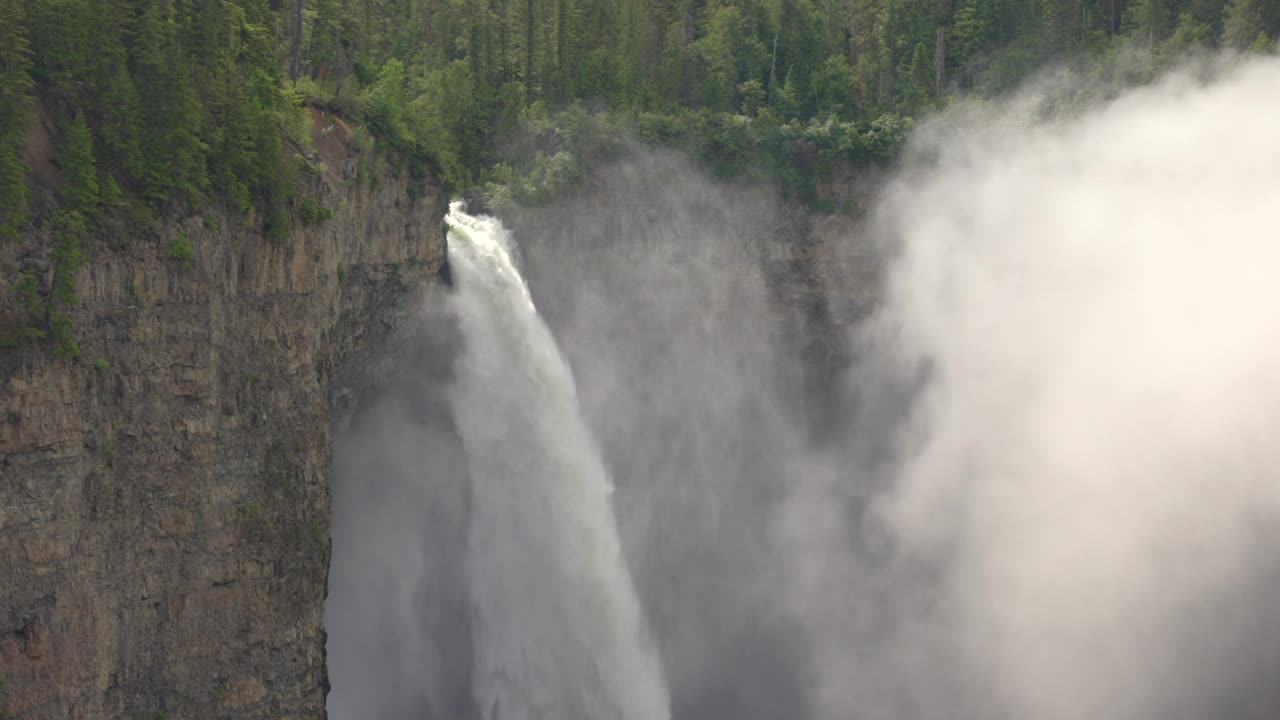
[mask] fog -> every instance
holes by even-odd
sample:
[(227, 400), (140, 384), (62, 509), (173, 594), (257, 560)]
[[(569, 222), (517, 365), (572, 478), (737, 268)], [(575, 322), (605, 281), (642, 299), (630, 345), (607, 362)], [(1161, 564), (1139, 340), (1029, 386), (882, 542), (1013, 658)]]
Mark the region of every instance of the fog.
[(875, 221), (897, 249), (885, 301), (869, 334), (888, 366), (922, 368), (928, 378), (901, 433), (893, 486), (875, 505), (903, 557), (935, 567), (938, 577), (931, 620), (948, 628), (960, 661), (977, 672), (1000, 715), (1021, 718), (1273, 717), (1280, 709), (1280, 616), (1273, 603), (1280, 586), (1280, 476), (1272, 431), (1280, 414), (1280, 295), (1272, 271), (1280, 257), (1275, 240), (1280, 214), (1280, 64), (1273, 60), (1209, 73), (1184, 73), (1062, 121), (1030, 124), (1017, 114), (980, 113), (923, 129), (914, 161), (886, 193)]
[[(1057, 117), (1043, 109), (1063, 88), (1038, 86), (1002, 103), (964, 104), (926, 123), (861, 223), (816, 223), (767, 189), (715, 184), (677, 156), (638, 149), (594, 172), (581, 192), (546, 209), (507, 212), (531, 291), (574, 372), (581, 411), (616, 486), (614, 505), (626, 558), (654, 635), (676, 719), (1007, 718), (1012, 720), (1270, 718), (1280, 713), (1280, 450), (1271, 437), (1280, 415), (1280, 243), (1280, 61), (1257, 60), (1188, 72)], [(448, 374), (436, 369), (370, 403), (340, 443), (335, 469), (334, 555), (328, 616), (332, 717), (470, 717), (465, 549), (467, 462), (449, 421)]]
[(470, 500), (465, 454), (456, 434), (447, 394), (453, 382), (453, 347), (458, 341), (455, 324), (436, 297), (415, 322), (395, 336), (388, 351), (388, 365), (401, 369), (392, 372), (366, 371), (351, 384), (359, 389), (382, 375), (377, 391), (362, 398), (349, 427), (337, 437), (333, 470), (333, 504), (332, 549), (325, 620), (328, 638), (326, 662), (331, 688), (326, 707), (331, 718), (411, 720), (476, 717), (470, 688), (471, 644), (469, 601), (464, 566)]

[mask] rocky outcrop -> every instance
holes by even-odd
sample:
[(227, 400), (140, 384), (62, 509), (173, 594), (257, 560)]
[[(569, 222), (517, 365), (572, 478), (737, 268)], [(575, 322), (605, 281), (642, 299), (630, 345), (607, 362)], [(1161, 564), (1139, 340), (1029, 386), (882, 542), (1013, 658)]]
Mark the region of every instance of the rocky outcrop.
[[(19, 720), (54, 718), (321, 718), (326, 694), (324, 610), (331, 509), (329, 480), (335, 417), (353, 407), (361, 376), (387, 335), (436, 294), (445, 268), (444, 192), (436, 180), (412, 177), (351, 149), (346, 126), (316, 114), (311, 191), (334, 216), (320, 225), (296, 227), (286, 241), (274, 245), (224, 211), (165, 221), (156, 237), (91, 251), (77, 283), (82, 304), (72, 316), (83, 359), (76, 361), (24, 346), (0, 351), (0, 713)], [(38, 237), (0, 249), (0, 269), (49, 267)], [(170, 246), (178, 237), (190, 240), (191, 259), (177, 259)]]

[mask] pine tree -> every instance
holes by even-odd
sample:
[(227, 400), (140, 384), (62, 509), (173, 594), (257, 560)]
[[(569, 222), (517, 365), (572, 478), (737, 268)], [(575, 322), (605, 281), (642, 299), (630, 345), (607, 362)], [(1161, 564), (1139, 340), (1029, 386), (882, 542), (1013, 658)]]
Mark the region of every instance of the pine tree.
[(1263, 33), (1263, 18), (1261, 0), (1232, 0), (1226, 7), (1221, 40), (1222, 46), (1239, 50), (1246, 50), (1254, 43), (1260, 33)]
[(917, 43), (913, 54), (909, 72), (912, 86), (915, 94), (920, 98), (927, 98), (931, 93), (933, 84), (933, 71), (928, 50), (924, 43)]
[(67, 312), (80, 302), (76, 292), (77, 276), (83, 260), (81, 248), (88, 235), (88, 222), (80, 211), (72, 209), (61, 209), (55, 213), (52, 224), (54, 242), (50, 255), (53, 272), (53, 285), (45, 310), (44, 322), (49, 336), (53, 341), (55, 354), (79, 357), (79, 350), (73, 335), (73, 328)]
[(115, 71), (102, 89), (96, 107), (97, 153), (101, 168), (124, 179), (137, 180), (142, 177), (143, 171), (141, 152), (142, 132), (142, 105), (136, 85), (124, 62), (116, 66)]
[(64, 208), (81, 213), (86, 218), (92, 218), (98, 209), (99, 199), (99, 185), (91, 135), (83, 113), (78, 113), (68, 127), (61, 145), (60, 159), (62, 174), (62, 185), (58, 191)]
[(851, 99), (853, 77), (844, 54), (832, 54), (812, 77), (811, 86), (814, 97), (815, 112), (817, 115), (840, 114), (845, 111)]
[(1267, 53), (1275, 49), (1275, 43), (1269, 39), (1265, 32), (1260, 31), (1253, 42), (1247, 50), (1248, 53), (1258, 55)]
[(23, 0), (0, 0), (0, 41), (0, 239), (15, 236), (24, 224), (27, 199), (26, 176), (28, 169), (21, 155), (21, 148), (30, 119), (34, 101), (31, 94), (32, 82), (29, 74), (30, 52), (26, 30)]
[(1079, 0), (1043, 0), (1043, 20), (1046, 46), (1054, 53), (1063, 53), (1074, 49), (1080, 40), (1082, 29), (1081, 8)]
[(177, 19), (173, 0), (150, 0), (150, 5), (141, 17), (135, 47), (135, 61), (139, 74), (139, 83), (144, 89), (146, 129), (142, 145), (142, 177), (146, 196), (154, 202), (162, 203), (177, 194), (190, 200), (202, 195), (208, 184), (205, 163), (206, 146), (201, 137), (203, 110), (191, 79), (193, 74), (179, 44)]
[(95, 19), (86, 0), (41, 0), (31, 4), (30, 26), (35, 56), (35, 67), (41, 80), (49, 85), (51, 90), (75, 103), (83, 99), (91, 88), (85, 86), (93, 77), (93, 60), (90, 56), (91, 44), (90, 39), (95, 33)]
[(952, 34), (952, 46), (958, 60), (963, 63), (976, 61), (984, 52), (993, 37), (994, 21), (991, 0), (966, 0), (955, 13), (954, 28)]
[(1170, 0), (1135, 0), (1129, 9), (1128, 23), (1133, 29), (1135, 35), (1151, 49), (1155, 48), (1157, 44), (1166, 38), (1172, 30), (1173, 14)]

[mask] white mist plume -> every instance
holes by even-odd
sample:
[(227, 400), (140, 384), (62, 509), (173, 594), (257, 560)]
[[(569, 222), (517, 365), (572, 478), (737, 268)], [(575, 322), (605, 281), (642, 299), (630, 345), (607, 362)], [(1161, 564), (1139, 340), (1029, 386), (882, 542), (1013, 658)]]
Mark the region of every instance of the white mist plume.
[[(880, 354), (870, 365), (918, 368), (925, 380), (900, 437), (896, 480), (875, 506), (896, 546), (892, 583), (912, 566), (931, 578), (913, 599), (905, 586), (889, 593), (912, 607), (894, 612), (892, 651), (872, 662), (853, 649), (872, 578), (847, 576), (821, 585), (823, 593), (846, 591), (844, 628), (827, 598), (804, 609), (828, 608), (814, 627), (824, 716), (883, 718), (884, 700), (855, 676), (875, 663), (874, 676), (912, 675), (920, 697), (937, 675), (966, 678), (956, 696), (912, 701), (930, 717), (975, 714), (1033, 720), (1242, 717), (1275, 717), (1280, 711), (1280, 558), (1280, 107), (1280, 62), (1268, 59), (1226, 71), (1207, 83), (1180, 75), (1064, 120), (1036, 123), (1008, 114), (963, 117), (960, 126), (925, 128), (915, 150), (919, 159), (886, 193), (876, 219), (896, 247), (886, 299), (867, 337)], [(805, 553), (824, 552), (815, 522), (798, 514), (822, 506), (799, 493), (782, 535)], [(850, 562), (825, 556), (837, 574)]]

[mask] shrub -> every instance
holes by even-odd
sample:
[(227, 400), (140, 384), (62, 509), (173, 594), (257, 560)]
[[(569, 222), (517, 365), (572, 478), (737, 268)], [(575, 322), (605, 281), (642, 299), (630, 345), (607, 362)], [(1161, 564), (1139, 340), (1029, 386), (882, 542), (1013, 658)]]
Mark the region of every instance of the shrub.
[(188, 234), (182, 233), (177, 236), (171, 243), (169, 248), (170, 258), (185, 264), (190, 263), (193, 258), (193, 248)]
[(358, 126), (351, 133), (350, 140), (350, 144), (353, 149), (359, 152), (366, 152), (373, 149), (374, 145), (374, 139), (365, 126)]
[(301, 202), (299, 213), (304, 225), (316, 225), (324, 223), (333, 217), (333, 211), (325, 207), (312, 198), (306, 198)]

